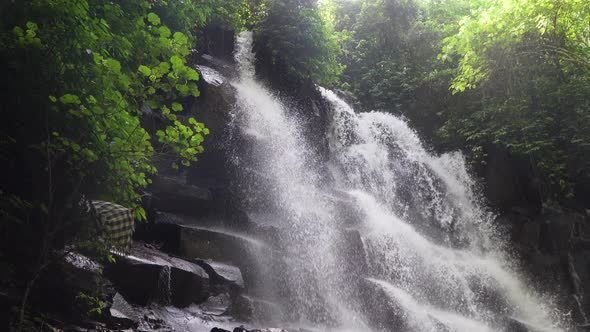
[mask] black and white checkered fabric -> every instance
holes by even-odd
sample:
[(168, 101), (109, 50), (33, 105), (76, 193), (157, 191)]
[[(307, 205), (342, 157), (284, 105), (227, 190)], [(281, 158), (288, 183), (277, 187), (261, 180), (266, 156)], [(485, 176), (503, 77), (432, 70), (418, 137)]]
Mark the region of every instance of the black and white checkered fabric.
[(134, 219), (130, 209), (114, 203), (103, 201), (95, 200), (91, 202), (96, 213), (98, 223), (101, 230), (112, 246), (121, 250), (125, 250), (129, 247), (134, 230)]

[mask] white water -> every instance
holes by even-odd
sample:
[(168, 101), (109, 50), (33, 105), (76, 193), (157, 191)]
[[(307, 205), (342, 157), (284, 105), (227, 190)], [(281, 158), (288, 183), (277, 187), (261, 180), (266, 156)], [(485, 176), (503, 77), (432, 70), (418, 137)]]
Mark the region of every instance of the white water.
[[(372, 329), (402, 331), (439, 331), (443, 325), (448, 331), (503, 331), (506, 317), (514, 317), (540, 330), (559, 331), (558, 322), (550, 315), (554, 309), (518, 278), (505, 254), (506, 247), (493, 228), (492, 215), (484, 209), (476, 194), (476, 186), (466, 169), (462, 154), (454, 153), (437, 156), (425, 150), (419, 138), (404, 120), (389, 114), (375, 112), (358, 114), (332, 92), (321, 88), (321, 93), (333, 108), (326, 134), (329, 142), (329, 176), (317, 168), (320, 159), (314, 152), (312, 138), (303, 136), (304, 124), (297, 119), (297, 112), (287, 107), (255, 78), (250, 32), (242, 32), (237, 39), (236, 61), (239, 67), (239, 77), (233, 84), (238, 94), (234, 125), (247, 140), (248, 150), (237, 153), (236, 160), (243, 172), (243, 185), (248, 196), (243, 199), (260, 212), (274, 215), (288, 253), (286, 261), (280, 267), (285, 277), (272, 286), (276, 294), (266, 295), (281, 301), (286, 320), (337, 331), (368, 331)], [(362, 248), (366, 266), (362, 275), (350, 272), (349, 243), (343, 240), (345, 231), (360, 233)], [(399, 326), (385, 326), (376, 321), (367, 305), (376, 301), (383, 307), (392, 307), (390, 315), (400, 316)], [(344, 225), (339, 204), (344, 194), (358, 214), (356, 222)]]

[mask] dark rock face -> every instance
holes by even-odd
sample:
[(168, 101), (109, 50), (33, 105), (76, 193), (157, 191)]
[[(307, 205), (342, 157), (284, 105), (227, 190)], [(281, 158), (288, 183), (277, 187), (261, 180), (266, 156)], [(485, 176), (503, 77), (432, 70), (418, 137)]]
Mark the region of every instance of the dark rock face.
[(550, 285), (557, 294), (559, 303), (565, 308), (570, 308), (576, 324), (582, 325), (589, 323), (586, 313), (590, 312), (590, 290), (583, 286), (590, 283), (590, 269), (588, 263), (590, 259), (590, 247), (586, 244), (590, 243), (590, 221), (587, 216), (574, 211), (562, 211), (549, 208), (545, 208), (540, 215), (530, 215), (513, 212), (503, 214), (497, 220), (510, 237), (525, 268), (531, 280), (541, 288)]
[(232, 58), (235, 39), (235, 35), (234, 31), (225, 27), (218, 25), (210, 25), (201, 31), (200, 30), (199, 47), (199, 51), (202, 53), (209, 54), (218, 58), (228, 59)]
[[(199, 160), (190, 167), (187, 174), (188, 183), (209, 188), (215, 192), (223, 192), (227, 187), (231, 178), (230, 169), (224, 167), (228, 162), (229, 128), (230, 112), (235, 102), (235, 94), (233, 88), (222, 74), (206, 66), (198, 66), (199, 71), (204, 79), (200, 81), (199, 86), (201, 94), (193, 103), (188, 113), (199, 121), (203, 122), (210, 131), (202, 144), (205, 151), (199, 156)], [(210, 83), (206, 81), (207, 71), (214, 71), (210, 73), (213, 78)]]
[(487, 156), (485, 165), (477, 172), (483, 177), (485, 184), (485, 195), (489, 202), (497, 209), (503, 212), (507, 212), (517, 208), (521, 213), (536, 214), (540, 212), (542, 201), (540, 194), (540, 184), (539, 180), (532, 169), (529, 161), (521, 159), (495, 147), (486, 147)]
[(196, 216), (201, 216), (207, 214), (211, 206), (212, 196), (211, 191), (196, 186), (188, 185), (181, 179), (164, 176), (158, 176), (153, 178), (153, 183), (150, 188), (152, 196), (151, 207), (160, 211), (170, 212)]

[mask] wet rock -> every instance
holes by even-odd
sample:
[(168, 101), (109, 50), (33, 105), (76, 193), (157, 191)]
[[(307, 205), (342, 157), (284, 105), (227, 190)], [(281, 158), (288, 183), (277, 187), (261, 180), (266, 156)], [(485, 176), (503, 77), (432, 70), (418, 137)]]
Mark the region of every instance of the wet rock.
[(276, 225), (277, 221), (284, 219), (272, 213), (263, 213), (243, 212), (240, 218), (239, 224), (243, 226), (242, 229), (255, 237), (262, 239), (271, 246), (276, 249), (283, 249), (284, 242), (281, 236), (279, 229)]
[(495, 219), (495, 224), (499, 226), (499, 230), (503, 232), (506, 236), (514, 242), (519, 242), (521, 239), (521, 234), (522, 226), (526, 223), (531, 220), (528, 216), (518, 213), (512, 211), (500, 215)]
[(210, 278), (212, 286), (213, 285), (219, 286), (223, 288), (228, 287), (229, 290), (236, 291), (244, 288), (244, 282), (239, 268), (234, 266), (210, 260), (206, 261), (200, 259), (195, 262), (204, 269), (208, 274)]
[(249, 332), (248, 330), (243, 327), (237, 327), (231, 332)]
[(506, 317), (505, 321), (506, 331), (515, 332), (540, 332), (539, 330), (533, 327), (525, 322), (522, 321), (512, 317)]
[(135, 309), (118, 293), (113, 298), (111, 307), (109, 309), (110, 318), (109, 319), (110, 323), (120, 329), (124, 329), (137, 328), (139, 322), (139, 318)]
[(186, 184), (182, 179), (175, 178), (167, 176), (157, 176), (153, 178), (153, 182), (150, 188), (152, 196), (152, 208), (161, 211), (183, 214), (193, 216), (202, 216), (208, 213), (211, 205), (212, 195), (210, 191), (196, 186)]
[(114, 282), (116, 289), (132, 302), (141, 305), (147, 305), (150, 301), (155, 300), (158, 296), (158, 291), (160, 276), (162, 270), (162, 266), (148, 262), (140, 262), (119, 258), (114, 266), (106, 269), (108, 278)]
[(388, 301), (389, 295), (385, 293), (385, 291), (373, 283), (365, 279), (362, 285), (362, 304), (363, 312), (371, 323), (374, 328), (378, 329), (394, 331), (406, 331), (400, 327), (405, 327), (404, 310), (398, 303), (392, 301)]
[(125, 298), (134, 303), (142, 305), (146, 305), (151, 302), (161, 302), (165, 303), (169, 301), (174, 305), (180, 307), (186, 306), (192, 303), (202, 303), (209, 295), (209, 275), (198, 265), (134, 243), (129, 255), (117, 255), (117, 263), (107, 267), (108, 275), (115, 285), (117, 289)]
[(248, 225), (236, 225), (237, 223), (233, 220), (232, 216), (228, 216), (223, 214), (214, 214), (205, 216), (197, 217), (164, 212), (156, 212), (154, 218), (154, 224), (170, 224), (182, 226), (192, 226), (199, 227), (199, 226), (211, 228), (225, 228), (235, 230), (244, 230), (248, 229)]
[(204, 314), (220, 316), (226, 314), (230, 308), (232, 299), (228, 293), (222, 293), (215, 296), (210, 297), (203, 303), (199, 305), (199, 306)]
[(356, 279), (361, 279), (361, 276), (366, 275), (368, 271), (367, 261), (368, 261), (363, 242), (363, 240), (359, 231), (355, 229), (344, 229), (343, 239), (344, 243), (343, 247), (346, 252), (347, 262), (347, 271)]
[(343, 191), (334, 191), (331, 195), (332, 200), (336, 205), (336, 211), (338, 215), (338, 218), (342, 224), (349, 226), (357, 225), (363, 221), (365, 217), (364, 213), (359, 207), (357, 203), (355, 198), (348, 193)]
[(188, 259), (208, 259), (236, 266), (240, 269), (246, 288), (250, 288), (261, 280), (260, 263), (273, 256), (272, 249), (263, 242), (255, 238), (233, 231), (200, 227), (195, 227), (181, 226), (180, 245), (179, 255)]
[(271, 302), (245, 295), (238, 295), (233, 301), (230, 312), (236, 318), (247, 321), (260, 321), (267, 322), (281, 320), (282, 316), (283, 316), (276, 303)]
[(545, 208), (544, 214), (540, 217), (540, 222), (542, 226), (541, 233), (541, 242), (540, 246), (542, 250), (549, 252), (554, 252), (565, 251), (569, 249), (570, 241), (575, 225), (584, 223), (584, 216), (578, 213), (553, 209), (549, 208)]
[(196, 65), (195, 67), (205, 82), (215, 87), (218, 87), (225, 83), (226, 79), (223, 75), (216, 70), (212, 68), (202, 65)]
[(232, 332), (224, 329), (213, 327), (215, 328), (212, 328), (210, 332)]
[(263, 242), (248, 236), (239, 233), (221, 229), (214, 229), (202, 227), (181, 226), (180, 245), (180, 252), (181, 256), (189, 258), (195, 258), (212, 259), (218, 261), (239, 263), (247, 261), (251, 262), (255, 254), (265, 250), (266, 246)]
[(520, 232), (520, 243), (526, 246), (533, 248), (539, 248), (540, 239), (541, 225), (536, 221), (531, 220), (524, 223)]
[(205, 124), (210, 131), (202, 144), (204, 151), (200, 156), (198, 162), (194, 163), (189, 167), (187, 177), (188, 183), (208, 188), (215, 193), (215, 197), (220, 199), (213, 202), (216, 208), (227, 208), (225, 201), (232, 195), (226, 190), (232, 177), (230, 164), (231, 159), (228, 155), (228, 146), (235, 147), (234, 142), (228, 142), (230, 126), (230, 113), (235, 102), (235, 91), (225, 78), (232, 74), (224, 70), (227, 63), (211, 57), (202, 58), (198, 60), (207, 67), (199, 66), (199, 71), (203, 74), (204, 80), (199, 80), (198, 85), (201, 95), (194, 100), (189, 110), (189, 114)]

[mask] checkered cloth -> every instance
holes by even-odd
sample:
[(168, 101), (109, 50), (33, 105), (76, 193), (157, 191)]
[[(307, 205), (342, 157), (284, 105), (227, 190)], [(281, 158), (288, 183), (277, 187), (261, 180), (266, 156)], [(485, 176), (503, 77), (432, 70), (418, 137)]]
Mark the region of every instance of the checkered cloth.
[(99, 227), (111, 245), (120, 250), (126, 250), (129, 246), (131, 242), (131, 238), (134, 231), (134, 219), (130, 209), (114, 203), (103, 201), (95, 200), (91, 202), (96, 214)]

